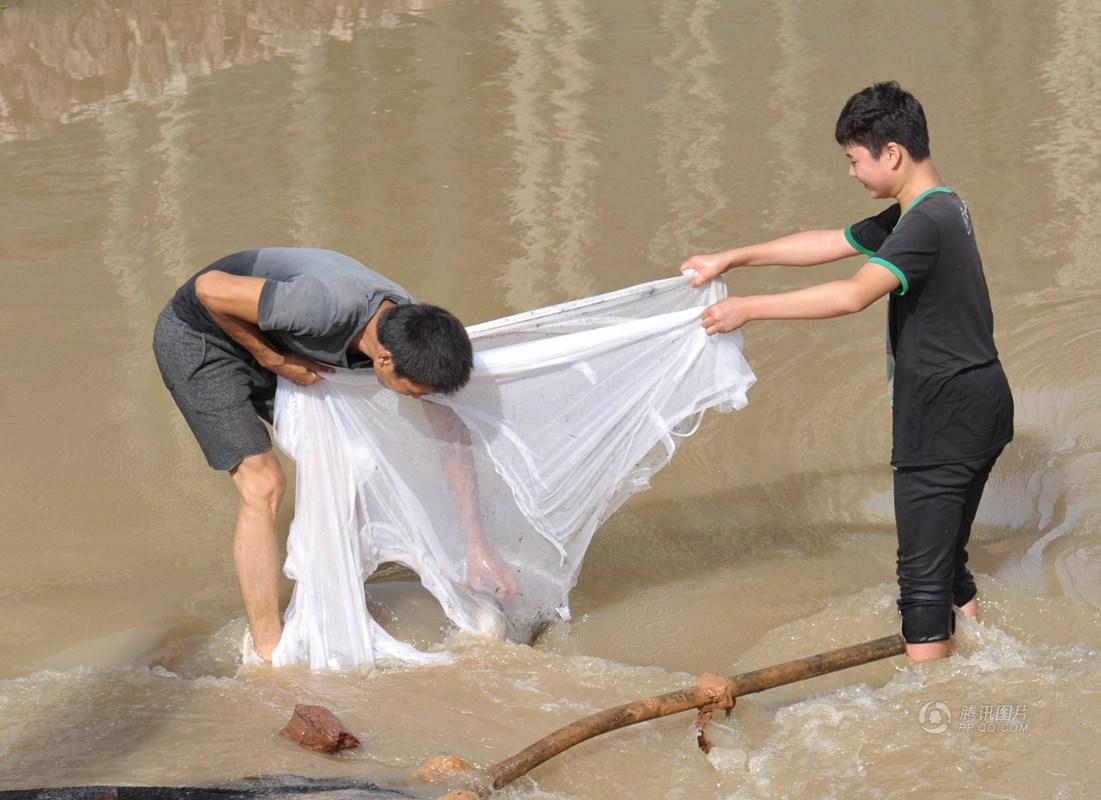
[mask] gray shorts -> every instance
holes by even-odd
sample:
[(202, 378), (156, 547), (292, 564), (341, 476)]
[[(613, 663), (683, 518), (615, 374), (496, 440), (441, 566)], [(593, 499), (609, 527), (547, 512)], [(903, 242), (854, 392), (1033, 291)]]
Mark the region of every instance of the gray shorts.
[(180, 320), (169, 304), (162, 312), (156, 324), (153, 342), (153, 350), (164, 382), (198, 442), (210, 466), (218, 470), (231, 470), (246, 457), (266, 452), (272, 448), (271, 436), (261, 419), (271, 422), (277, 380), (275, 374), (261, 368), (251, 356), (233, 343), (213, 334), (204, 334)]

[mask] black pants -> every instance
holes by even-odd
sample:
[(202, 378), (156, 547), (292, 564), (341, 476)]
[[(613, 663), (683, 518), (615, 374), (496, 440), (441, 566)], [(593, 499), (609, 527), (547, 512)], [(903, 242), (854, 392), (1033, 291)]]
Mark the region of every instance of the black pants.
[(897, 570), (900, 593), (898, 604), (902, 617), (902, 634), (908, 644), (949, 640), (955, 628), (953, 606), (962, 606), (974, 598), (978, 591), (967, 565), (967, 547), (973, 521), (996, 456), (978, 462), (945, 464), (926, 467), (896, 467), (894, 473), (894, 499), (898, 539)]

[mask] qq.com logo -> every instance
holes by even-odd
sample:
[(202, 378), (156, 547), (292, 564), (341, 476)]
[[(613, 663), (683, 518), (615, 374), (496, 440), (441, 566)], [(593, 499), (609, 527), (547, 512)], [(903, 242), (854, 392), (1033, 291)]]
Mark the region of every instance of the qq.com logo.
[(919, 712), (918, 719), (921, 728), (928, 733), (935, 734), (944, 734), (948, 729), (951, 723), (951, 713), (949, 707), (941, 701), (929, 701), (923, 704)]

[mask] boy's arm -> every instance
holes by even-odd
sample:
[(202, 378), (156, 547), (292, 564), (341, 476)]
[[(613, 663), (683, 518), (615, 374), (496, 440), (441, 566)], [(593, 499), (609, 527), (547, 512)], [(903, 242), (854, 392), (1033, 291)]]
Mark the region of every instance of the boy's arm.
[(727, 298), (708, 307), (700, 317), (708, 335), (733, 331), (750, 321), (764, 319), (819, 319), (836, 317), (858, 312), (900, 286), (900, 281), (890, 270), (869, 261), (851, 278), (825, 283), (799, 290), (778, 294)]
[(832, 262), (858, 253), (845, 237), (844, 229), (803, 231), (766, 242), (710, 254), (696, 255), (688, 259), (681, 267), (681, 271), (694, 270), (699, 273), (692, 282), (692, 286), (698, 286), (717, 277), (733, 267), (744, 266), (812, 266)]
[(332, 368), (298, 356), (280, 353), (272, 348), (258, 327), (259, 301), (265, 279), (251, 276), (238, 276), (214, 270), (200, 274), (195, 283), (196, 296), (218, 326), (235, 341), (251, 353), (260, 366), (300, 385), (310, 385), (320, 379), (320, 372), (333, 372)]

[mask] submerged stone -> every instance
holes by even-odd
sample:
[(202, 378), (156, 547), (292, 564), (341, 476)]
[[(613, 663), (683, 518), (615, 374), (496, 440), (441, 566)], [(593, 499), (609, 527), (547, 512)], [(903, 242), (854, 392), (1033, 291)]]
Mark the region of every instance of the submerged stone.
[(297, 704), (290, 720), (280, 732), (281, 735), (306, 748), (320, 752), (331, 753), (358, 747), (360, 743), (357, 737), (329, 710), (322, 706)]

